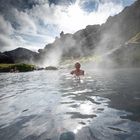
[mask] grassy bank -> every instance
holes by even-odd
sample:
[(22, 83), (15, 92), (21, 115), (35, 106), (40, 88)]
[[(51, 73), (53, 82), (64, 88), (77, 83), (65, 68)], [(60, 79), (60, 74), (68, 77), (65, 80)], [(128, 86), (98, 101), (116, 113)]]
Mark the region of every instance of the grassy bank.
[(32, 71), (36, 68), (35, 67), (34, 65), (26, 64), (0, 64), (0, 72), (25, 72)]

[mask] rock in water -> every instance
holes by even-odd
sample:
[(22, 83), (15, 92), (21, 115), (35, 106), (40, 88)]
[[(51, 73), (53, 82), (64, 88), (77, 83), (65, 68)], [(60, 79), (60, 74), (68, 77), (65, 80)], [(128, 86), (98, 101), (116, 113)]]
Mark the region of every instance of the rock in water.
[(54, 66), (49, 66), (44, 69), (48, 70), (58, 70), (58, 68)]

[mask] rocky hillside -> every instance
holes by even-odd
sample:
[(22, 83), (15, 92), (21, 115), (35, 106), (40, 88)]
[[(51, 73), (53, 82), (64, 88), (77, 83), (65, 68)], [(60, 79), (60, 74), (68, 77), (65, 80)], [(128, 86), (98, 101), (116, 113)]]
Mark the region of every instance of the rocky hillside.
[(0, 63), (14, 63), (14, 62), (12, 58), (0, 52)]
[(59, 39), (57, 36), (54, 42), (50, 44), (47, 44), (44, 49), (40, 49), (39, 48), (38, 53), (25, 49), (21, 48), (16, 49), (12, 51), (6, 52), (0, 54), (0, 59), (3, 58), (0, 62), (4, 61), (9, 62), (34, 62), (43, 63), (44, 59), (49, 59), (50, 54), (54, 57), (52, 59), (56, 58), (57, 59), (56, 55), (62, 56), (62, 58), (74, 58), (85, 57), (93, 55), (101, 55), (105, 53), (112, 52), (100, 63), (104, 65), (108, 62), (112, 61), (112, 63), (116, 63), (116, 66), (125, 64), (129, 65), (133, 64), (137, 66), (138, 64), (140, 67), (140, 42), (140, 0), (137, 0), (135, 3), (130, 6), (125, 8), (122, 12), (117, 15), (108, 18), (108, 19), (105, 24), (99, 25), (90, 25), (85, 28), (85, 29), (80, 30), (73, 34), (63, 34), (65, 33), (61, 31)]
[(22, 63), (20, 62), (25, 63), (34, 63), (38, 58), (38, 53), (34, 52), (24, 48), (18, 48), (16, 49), (11, 51), (7, 51), (3, 53), (1, 53), (11, 59), (14, 63)]
[(116, 50), (111, 54), (107, 57), (114, 62), (115, 62), (115, 66), (118, 67), (118, 66), (125, 67), (139, 67), (140, 65), (140, 36), (139, 36), (140, 34), (138, 33), (127, 42), (121, 46), (120, 47), (120, 48)]
[[(140, 28), (140, 2), (139, 0), (134, 3), (134, 4), (130, 6), (125, 8), (122, 12), (117, 15), (108, 18), (108, 19), (105, 24), (99, 25), (91, 25), (82, 30), (80, 30), (73, 34), (64, 34), (63, 31), (60, 35), (60, 38), (56, 38), (56, 40), (51, 44), (46, 45), (46, 46), (42, 51), (41, 49), (41, 54), (46, 53), (48, 53), (54, 50), (58, 50), (61, 49), (63, 57), (72, 57), (76, 58), (81, 56), (96, 55), (96, 53), (103, 54), (101, 53), (107, 52), (114, 49), (115, 48), (119, 48), (119, 50), (126, 50), (122, 47), (127, 43), (132, 45), (128, 45), (130, 46), (134, 46), (134, 48), (137, 46), (132, 44), (132, 40), (130, 43), (130, 39), (133, 40), (137, 37), (139, 36)], [(139, 49), (140, 48), (135, 49), (131, 48), (130, 51), (133, 54), (135, 50)], [(124, 56), (123, 58), (119, 57), (120, 61), (124, 59)], [(113, 51), (114, 57), (116, 57), (116, 56)], [(125, 56), (129, 57), (129, 54)], [(138, 44), (137, 47), (140, 47)], [(139, 56), (136, 57), (140, 57), (140, 54)], [(129, 49), (129, 48), (130, 47), (126, 48)], [(113, 57), (109, 58), (112, 59), (112, 58)], [(113, 59), (116, 60), (118, 59)]]

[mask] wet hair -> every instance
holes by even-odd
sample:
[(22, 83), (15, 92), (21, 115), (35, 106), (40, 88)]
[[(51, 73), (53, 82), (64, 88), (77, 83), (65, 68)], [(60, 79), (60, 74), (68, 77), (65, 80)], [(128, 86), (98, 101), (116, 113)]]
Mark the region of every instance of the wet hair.
[(76, 67), (80, 68), (81, 66), (82, 65), (78, 62), (75, 63), (75, 68), (78, 68)]

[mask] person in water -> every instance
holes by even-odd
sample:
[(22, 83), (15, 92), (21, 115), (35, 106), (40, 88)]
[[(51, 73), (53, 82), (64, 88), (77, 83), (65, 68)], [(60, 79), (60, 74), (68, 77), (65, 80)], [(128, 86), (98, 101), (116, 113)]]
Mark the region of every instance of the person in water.
[(84, 70), (82, 70), (80, 69), (81, 65), (78, 61), (76, 64), (75, 62), (75, 70), (71, 71), (71, 74), (77, 76), (77, 77), (82, 76), (84, 76)]

